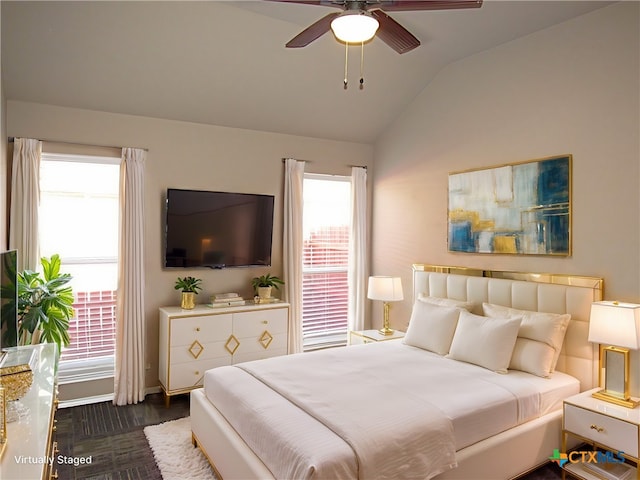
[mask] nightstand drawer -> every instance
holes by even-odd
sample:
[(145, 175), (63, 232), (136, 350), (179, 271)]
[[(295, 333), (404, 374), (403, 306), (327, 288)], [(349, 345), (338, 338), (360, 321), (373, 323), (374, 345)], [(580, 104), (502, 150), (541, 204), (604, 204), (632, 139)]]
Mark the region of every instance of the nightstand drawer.
[(564, 429), (588, 439), (592, 440), (610, 448), (614, 450), (620, 451), (638, 458), (638, 426), (634, 424), (615, 418), (568, 404), (564, 404)]

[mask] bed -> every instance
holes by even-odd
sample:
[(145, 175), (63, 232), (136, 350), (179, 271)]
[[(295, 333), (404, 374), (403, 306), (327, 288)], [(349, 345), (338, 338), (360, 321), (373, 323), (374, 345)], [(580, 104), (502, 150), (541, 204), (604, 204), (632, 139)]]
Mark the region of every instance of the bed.
[(204, 388), (191, 391), (192, 437), (222, 479), (319, 478), (393, 478), (480, 479), (513, 478), (545, 463), (560, 443), (562, 398), (597, 386), (597, 348), (586, 340), (591, 302), (602, 300), (602, 278), (502, 272), (419, 264), (413, 266), (413, 314), (404, 340), (300, 354), (212, 369), (205, 374)]

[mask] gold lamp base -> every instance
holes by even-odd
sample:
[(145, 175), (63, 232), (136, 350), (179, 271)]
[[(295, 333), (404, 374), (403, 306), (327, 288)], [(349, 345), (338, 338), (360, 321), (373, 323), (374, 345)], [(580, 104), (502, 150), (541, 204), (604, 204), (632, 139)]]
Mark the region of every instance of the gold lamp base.
[(389, 310), (390, 306), (389, 302), (384, 302), (383, 305), (383, 328), (377, 331), (383, 335), (392, 335), (395, 331), (390, 328), (389, 315)]
[(632, 409), (637, 407), (640, 405), (640, 401), (635, 400), (631, 398), (626, 399), (621, 397), (609, 394), (607, 391), (603, 389), (593, 393), (591, 397), (621, 406)]

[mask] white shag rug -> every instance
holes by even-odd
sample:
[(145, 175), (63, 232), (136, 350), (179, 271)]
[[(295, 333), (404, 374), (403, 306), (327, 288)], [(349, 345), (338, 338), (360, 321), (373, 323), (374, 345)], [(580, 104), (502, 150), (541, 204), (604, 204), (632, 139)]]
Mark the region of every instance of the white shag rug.
[(155, 458), (156, 462), (164, 480), (215, 480), (216, 478), (209, 463), (198, 447), (193, 446), (191, 439), (191, 432), (190, 417), (186, 417), (156, 425), (144, 427), (144, 431)]

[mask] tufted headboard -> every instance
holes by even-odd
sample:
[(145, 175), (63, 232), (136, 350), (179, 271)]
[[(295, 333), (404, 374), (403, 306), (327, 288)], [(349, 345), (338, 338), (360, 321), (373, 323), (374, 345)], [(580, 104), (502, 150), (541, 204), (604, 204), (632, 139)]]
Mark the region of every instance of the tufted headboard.
[[(413, 267), (413, 300), (420, 294), (473, 302), (479, 306), (484, 302), (502, 305), (518, 309), (562, 314), (567, 313), (572, 314), (556, 369), (567, 373), (580, 380), (582, 391), (598, 386), (598, 346), (587, 341), (591, 303), (603, 299), (603, 278), (555, 274), (524, 273), (484, 270), (456, 267), (416, 264)], [(481, 310), (473, 313), (482, 314)]]

